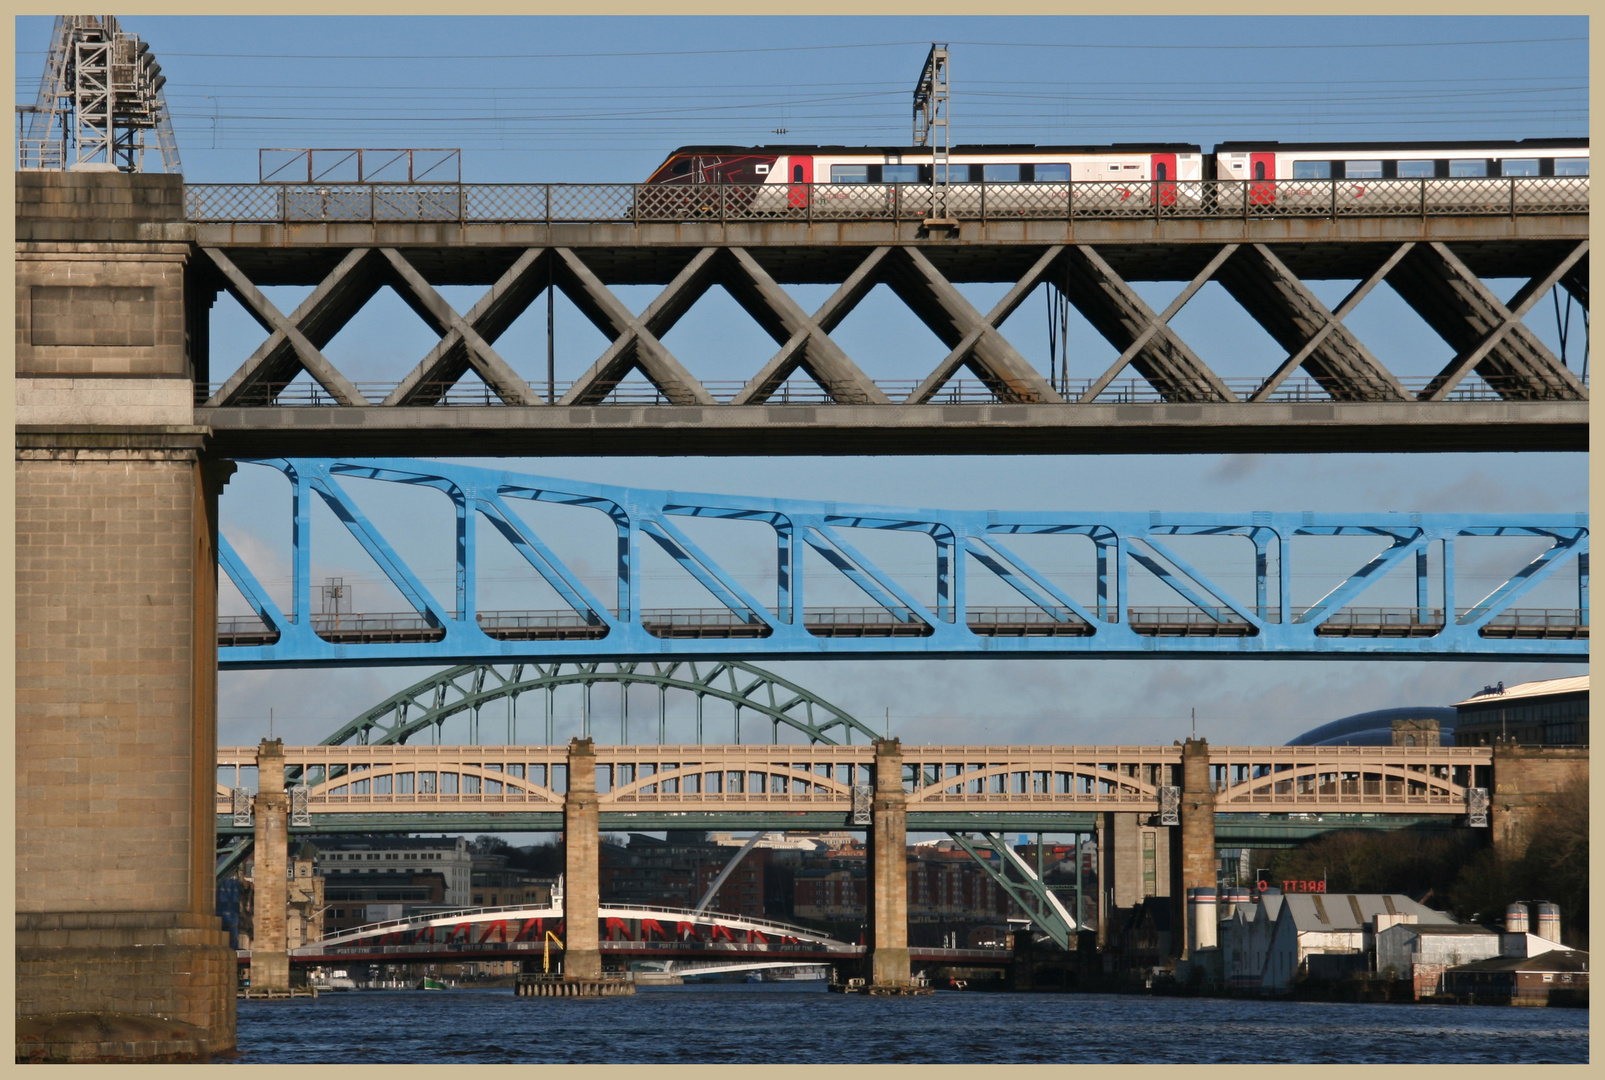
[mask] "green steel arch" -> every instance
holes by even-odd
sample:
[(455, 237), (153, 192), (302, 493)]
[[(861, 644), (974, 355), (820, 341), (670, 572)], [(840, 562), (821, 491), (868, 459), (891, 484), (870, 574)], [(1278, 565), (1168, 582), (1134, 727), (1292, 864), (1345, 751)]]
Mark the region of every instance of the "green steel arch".
[[(552, 740), (553, 693), (558, 687), (578, 685), (584, 689), (583, 734), (591, 734), (590, 688), (599, 683), (658, 687), (657, 742), (665, 741), (665, 698), (671, 689), (696, 695), (697, 744), (703, 743), (703, 703), (708, 697), (734, 705), (738, 735), (743, 711), (769, 719), (771, 742), (778, 743), (782, 724), (805, 735), (810, 743), (851, 744), (855, 731), (868, 743), (877, 737), (875, 732), (843, 710), (779, 675), (740, 661), (630, 662), (489, 663), (458, 666), (438, 673), (403, 690), (371, 708), (322, 741), (324, 745), (376, 745), (404, 743), (420, 731), (430, 730), (432, 741), (438, 743), (442, 725), (451, 717), (468, 712), (470, 744), (479, 743), (478, 712), (490, 702), (509, 700), (510, 728), (516, 725), (517, 698), (528, 693), (545, 691), (544, 731), (548, 744)], [(628, 729), (627, 694), (622, 692), (621, 729)]]

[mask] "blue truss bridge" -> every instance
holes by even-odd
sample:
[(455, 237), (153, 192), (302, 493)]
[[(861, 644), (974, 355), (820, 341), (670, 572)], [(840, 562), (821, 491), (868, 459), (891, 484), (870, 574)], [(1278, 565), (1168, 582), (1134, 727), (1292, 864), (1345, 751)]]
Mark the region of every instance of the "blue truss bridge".
[[(281, 608), (226, 536), (219, 536), (219, 563), (252, 611), (219, 623), (219, 657), (222, 668), (483, 662), (501, 659), (618, 660), (680, 655), (736, 659), (924, 656), (1373, 658), (1585, 661), (1588, 647), (1588, 518), (1586, 514), (995, 511), (926, 509), (639, 489), (410, 459), (275, 459), (243, 462), (279, 470), (291, 485), (290, 609)], [(446, 495), (455, 518), (455, 565), (452, 594), (438, 597), (342, 483), (352, 479), (434, 490)], [(323, 503), (401, 595), (410, 611), (314, 610), (312, 507)], [(604, 599), (515, 507), (536, 503), (582, 508), (602, 515), (611, 534), (614, 590)], [(681, 528), (691, 518), (766, 525), (774, 592), (761, 597)], [(480, 543), (487, 532), (502, 539), (564, 607), (544, 610), (481, 609)], [(1294, 602), (1307, 538), (1364, 538), (1371, 553), (1311, 602)], [(1488, 538), (1521, 539), (1534, 554), (1501, 572), (1492, 588), (1461, 596), (1454, 569), (1457, 552)], [(709, 600), (703, 607), (650, 607), (643, 601), (643, 547), (660, 549)], [(1250, 589), (1224, 587), (1182, 557), (1173, 537), (1237, 537)], [(1021, 557), (1021, 537), (1078, 540), (1092, 594), (1075, 597), (1056, 575)], [(899, 533), (927, 537), (930, 560), (916, 571), (877, 564), (854, 543), (867, 533)], [(1564, 572), (1567, 606), (1523, 607), (1533, 590)], [(1379, 607), (1374, 586), (1394, 572), (1414, 585), (1406, 603)], [(970, 604), (969, 596), (979, 580), (1015, 599), (1012, 604)], [(844, 606), (815, 598), (840, 595), (842, 581), (853, 587), (861, 603)], [(1167, 599), (1163, 604), (1134, 602), (1139, 587)]]

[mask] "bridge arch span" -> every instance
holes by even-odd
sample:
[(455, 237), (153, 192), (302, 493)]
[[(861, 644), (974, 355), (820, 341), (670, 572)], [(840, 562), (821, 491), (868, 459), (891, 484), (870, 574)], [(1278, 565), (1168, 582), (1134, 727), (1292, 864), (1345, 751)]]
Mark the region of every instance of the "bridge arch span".
[(478, 712), (492, 702), (507, 701), (510, 709), (509, 736), (516, 734), (516, 701), (524, 694), (546, 692), (545, 743), (552, 744), (552, 695), (558, 687), (579, 686), (585, 690), (584, 735), (591, 735), (590, 688), (597, 684), (618, 684), (625, 693), (631, 685), (655, 686), (659, 689), (658, 742), (665, 741), (665, 696), (670, 692), (694, 694), (697, 707), (697, 744), (703, 744), (703, 703), (708, 697), (734, 707), (738, 738), (742, 712), (754, 713), (769, 720), (771, 742), (778, 743), (781, 726), (798, 732), (812, 744), (852, 744), (855, 732), (863, 744), (870, 744), (877, 734), (844, 710), (782, 676), (745, 662), (689, 660), (641, 662), (508, 662), (461, 665), (431, 675), (370, 708), (323, 740), (324, 745), (376, 745), (404, 742), (424, 731), (438, 744), (443, 725), (454, 716), (469, 714), (469, 744), (479, 744)]

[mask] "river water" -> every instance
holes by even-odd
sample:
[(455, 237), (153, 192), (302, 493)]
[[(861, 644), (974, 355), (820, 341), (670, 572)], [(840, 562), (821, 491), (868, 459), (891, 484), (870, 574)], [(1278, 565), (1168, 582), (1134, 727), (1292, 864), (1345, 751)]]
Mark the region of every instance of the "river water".
[(824, 983), (774, 983), (642, 988), (634, 997), (585, 1000), (514, 997), (510, 989), (328, 992), (316, 1000), (240, 1001), (238, 1012), (238, 1056), (227, 1059), (249, 1063), (1269, 1063), (1587, 1063), (1588, 1010), (1461, 1006), (1316, 1003), (1104, 995), (941, 992), (924, 998), (872, 998), (824, 993)]

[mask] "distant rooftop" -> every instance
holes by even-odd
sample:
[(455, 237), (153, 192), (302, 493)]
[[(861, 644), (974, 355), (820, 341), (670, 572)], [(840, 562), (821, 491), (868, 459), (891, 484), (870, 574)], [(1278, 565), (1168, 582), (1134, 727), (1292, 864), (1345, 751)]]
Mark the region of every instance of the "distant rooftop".
[(1504, 688), (1502, 692), (1487, 689), (1463, 701), (1457, 702), (1456, 706), (1479, 704), (1512, 699), (1580, 692), (1587, 692), (1589, 688), (1589, 675), (1530, 682)]

